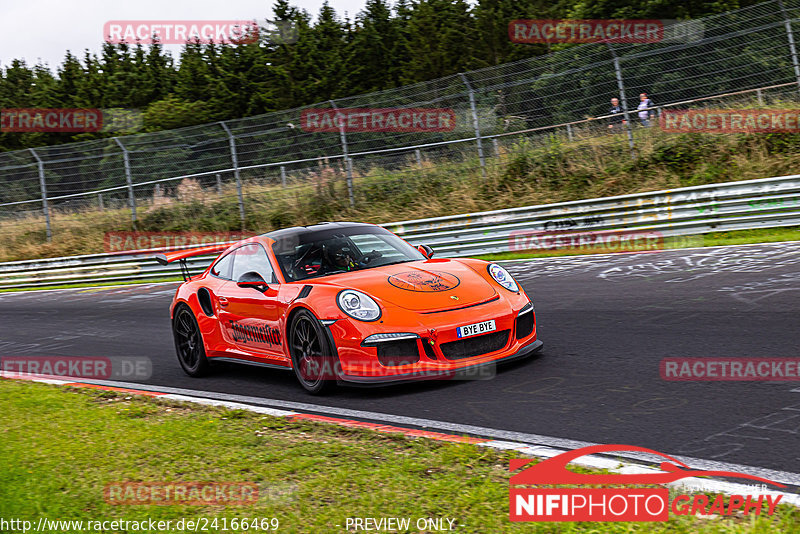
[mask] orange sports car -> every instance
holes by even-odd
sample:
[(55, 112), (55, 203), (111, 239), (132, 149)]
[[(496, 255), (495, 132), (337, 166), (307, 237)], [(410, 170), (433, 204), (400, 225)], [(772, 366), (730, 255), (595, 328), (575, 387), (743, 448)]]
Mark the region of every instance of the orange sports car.
[[(293, 370), (301, 385), (310, 393), (319, 394), (338, 382), (371, 384), (413, 379), (449, 378), (529, 355), (543, 347), (537, 336), (534, 307), (527, 295), (504, 268), (495, 263), (472, 259), (432, 259), (433, 249), (423, 245), (416, 248), (381, 226), (357, 223), (323, 223), (317, 225), (284, 229), (246, 239), (234, 244), (170, 252), (155, 257), (162, 264), (181, 260), (186, 281), (177, 289), (170, 311), (179, 364), (191, 377), (204, 375), (213, 361), (230, 361)], [(187, 257), (224, 250), (202, 274), (189, 276), (185, 261)]]

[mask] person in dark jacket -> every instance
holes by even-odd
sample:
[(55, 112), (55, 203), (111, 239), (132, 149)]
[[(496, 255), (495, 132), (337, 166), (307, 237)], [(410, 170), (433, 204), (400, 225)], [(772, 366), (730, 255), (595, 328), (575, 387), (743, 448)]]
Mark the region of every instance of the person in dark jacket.
[(615, 97), (611, 99), (611, 107), (609, 111), (609, 115), (612, 115), (608, 126), (609, 130), (614, 131), (622, 131), (622, 127), (627, 122), (624, 120), (623, 111), (621, 107), (620, 107), (618, 98)]

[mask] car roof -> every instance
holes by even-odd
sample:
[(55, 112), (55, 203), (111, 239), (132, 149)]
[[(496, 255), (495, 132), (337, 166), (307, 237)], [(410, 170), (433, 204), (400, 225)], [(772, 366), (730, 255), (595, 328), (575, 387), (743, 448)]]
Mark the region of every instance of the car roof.
[(340, 229), (363, 228), (375, 228), (377, 225), (367, 223), (349, 222), (322, 222), (314, 225), (292, 227), (273, 231), (262, 235), (261, 237), (269, 238), (276, 241), (295, 236), (300, 236), (322, 231), (327, 231)]

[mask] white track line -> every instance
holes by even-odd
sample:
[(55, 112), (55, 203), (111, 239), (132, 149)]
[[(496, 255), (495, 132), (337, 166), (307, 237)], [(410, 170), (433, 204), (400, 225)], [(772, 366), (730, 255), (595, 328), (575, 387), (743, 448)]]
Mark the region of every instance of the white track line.
[(778, 241), (774, 242), (768, 242), (722, 245), (702, 247), (671, 248), (645, 252), (638, 252), (634, 251), (628, 252), (604, 253), (592, 254), (568, 254), (553, 256), (530, 258), (495, 260), (494, 263), (511, 262), (535, 262), (563, 258), (586, 258), (588, 259), (600, 257), (618, 257), (623, 255), (654, 254), (668, 252), (694, 251), (701, 250), (707, 251), (717, 249), (736, 248), (773, 245), (781, 246), (785, 245), (800, 244), (800, 241)]
[(0, 295), (7, 294), (18, 294), (23, 293), (28, 294), (32, 293), (53, 292), (82, 291), (97, 289), (114, 289), (131, 287), (132, 288), (148, 285), (155, 286), (159, 285), (176, 284), (183, 283), (179, 280), (174, 281), (158, 282), (121, 283), (120, 284), (88, 286), (64, 288), (38, 289), (27, 289), (21, 288), (17, 290), (10, 288), (1, 292)]

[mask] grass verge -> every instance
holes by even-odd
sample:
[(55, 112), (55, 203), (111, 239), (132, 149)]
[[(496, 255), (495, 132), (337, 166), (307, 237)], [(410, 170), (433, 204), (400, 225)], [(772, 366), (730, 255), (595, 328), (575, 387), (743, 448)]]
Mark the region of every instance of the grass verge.
[[(631, 158), (626, 136), (602, 134), (595, 130), (577, 131), (573, 142), (560, 135), (543, 135), (502, 140), (486, 167), (486, 177), (481, 171), (471, 145), (461, 146), (433, 160), (423, 156), (418, 162), (412, 153), (381, 160), (356, 160), (353, 172), (353, 202), (351, 206), (345, 170), (332, 162), (294, 172), (285, 189), (273, 171), (255, 169), (242, 173), (245, 218), (242, 223), (235, 186), (229, 181), (219, 192), (211, 181), (189, 179), (155, 188), (137, 187), (137, 230), (147, 232), (223, 232), (249, 230), (259, 233), (290, 226), (327, 221), (351, 220), (380, 223), (619, 195), (794, 174), (800, 163), (800, 134), (789, 133), (724, 135), (696, 133), (672, 134), (639, 127), (635, 131), (637, 158)], [(131, 230), (131, 214), (119, 203), (102, 209), (88, 201), (82, 209), (51, 204), (53, 240), (47, 241), (43, 215), (35, 212), (0, 213), (0, 261), (97, 253), (104, 251), (104, 234)], [(781, 201), (788, 210), (800, 205), (800, 196), (794, 195)], [(37, 195), (34, 189), (23, 197)]]
[[(784, 228), (769, 228), (708, 233), (704, 235), (668, 237), (664, 238), (664, 250), (690, 248), (698, 248), (731, 245), (800, 241), (800, 227), (786, 227)], [(474, 257), (488, 261), (507, 260), (517, 260), (544, 257), (584, 255), (589, 255), (594, 253), (591, 249), (577, 250), (571, 249), (569, 250), (551, 250), (539, 252), (514, 252), (482, 255)]]
[(179, 282), (184, 279), (181, 277), (170, 277), (151, 280), (143, 282), (138, 280), (134, 281), (101, 282), (89, 283), (76, 283), (61, 285), (51, 285), (39, 287), (23, 288), (16, 288), (0, 289), (0, 293), (8, 292), (29, 291), (34, 291), (58, 289), (92, 288), (95, 287), (111, 287), (133, 285), (141, 285), (168, 282)]
[[(279, 518), (279, 532), (344, 532), (347, 517), (456, 518), (455, 532), (472, 533), (523, 532), (734, 532), (793, 532), (800, 523), (800, 509), (781, 505), (774, 516), (673, 517), (666, 523), (590, 523), (514, 524), (508, 520), (508, 460), (514, 455), (467, 444), (452, 444), (308, 422), (298, 422), (248, 412), (175, 403), (121, 393), (59, 387), (0, 379), (0, 517), (37, 521), (41, 517), (65, 520), (177, 520), (183, 518)], [(255, 482), (261, 490), (258, 503), (248, 506), (127, 506), (106, 504), (103, 495), (105, 484), (124, 482), (187, 481)]]

